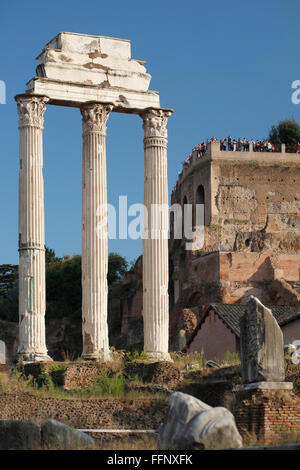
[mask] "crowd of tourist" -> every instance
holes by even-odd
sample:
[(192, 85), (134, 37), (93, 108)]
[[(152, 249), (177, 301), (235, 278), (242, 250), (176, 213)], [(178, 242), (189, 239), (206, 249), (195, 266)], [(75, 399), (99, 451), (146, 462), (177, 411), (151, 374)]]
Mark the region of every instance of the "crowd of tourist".
[[(230, 136), (226, 137), (228, 138), (224, 138), (219, 141), (214, 137), (203, 142), (198, 144), (193, 149), (193, 151), (197, 151), (198, 157), (201, 157), (207, 154), (207, 149), (209, 143), (219, 142), (221, 151), (230, 151), (249, 152), (250, 148), (250, 144), (252, 144), (253, 150), (255, 152), (275, 152), (275, 146), (268, 139), (262, 140), (250, 140), (245, 138), (234, 139)], [(182, 163), (184, 165), (190, 165), (192, 156), (191, 152), (185, 159)], [(300, 141), (297, 144), (297, 153), (300, 153)]]
[[(238, 151), (249, 152), (251, 143), (253, 147), (253, 151), (260, 152), (275, 152), (275, 146), (269, 141), (267, 139), (263, 140), (256, 140), (243, 138), (235, 139), (230, 136), (226, 137), (228, 138), (224, 138), (219, 141), (214, 137), (203, 142), (194, 147), (193, 151), (197, 151), (199, 157), (204, 156), (207, 152), (207, 148), (209, 143), (214, 142), (220, 142), (220, 151)], [(192, 156), (192, 154), (189, 154), (184, 161), (183, 164), (189, 164)], [(299, 145), (299, 153), (300, 151), (300, 143)], [(297, 154), (298, 152), (298, 146), (297, 148)]]

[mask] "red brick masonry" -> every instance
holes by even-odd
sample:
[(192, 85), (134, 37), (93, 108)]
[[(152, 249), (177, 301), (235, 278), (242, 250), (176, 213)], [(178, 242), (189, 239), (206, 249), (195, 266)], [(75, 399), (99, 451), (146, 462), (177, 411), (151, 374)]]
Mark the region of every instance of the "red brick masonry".
[(234, 414), (237, 426), (241, 434), (252, 433), (261, 438), (271, 442), (273, 438), (286, 437), (290, 434), (300, 436), (300, 399), (294, 392), (287, 390), (255, 390), (249, 391), (237, 392), (237, 401)]

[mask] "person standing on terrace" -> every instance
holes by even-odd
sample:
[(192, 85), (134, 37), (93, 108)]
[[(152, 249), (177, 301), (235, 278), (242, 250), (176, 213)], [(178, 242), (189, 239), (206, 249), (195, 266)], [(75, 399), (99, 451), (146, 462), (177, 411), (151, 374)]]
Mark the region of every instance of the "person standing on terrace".
[(232, 151), (233, 150), (232, 147), (232, 140), (231, 136), (228, 136), (227, 140), (228, 144), (228, 151)]

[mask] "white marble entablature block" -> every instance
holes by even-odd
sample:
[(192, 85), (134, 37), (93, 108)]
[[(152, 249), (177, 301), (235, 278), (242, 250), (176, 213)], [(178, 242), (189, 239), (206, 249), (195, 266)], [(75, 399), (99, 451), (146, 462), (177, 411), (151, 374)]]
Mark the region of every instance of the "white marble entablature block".
[(114, 105), (113, 111), (129, 113), (138, 113), (142, 110), (151, 107), (160, 108), (159, 92), (149, 90), (151, 75), (147, 73), (143, 60), (135, 60), (131, 58), (131, 45), (129, 40), (75, 33), (61, 32), (48, 42), (37, 59), (38, 63), (35, 76), (27, 84), (26, 92), (31, 94), (48, 96), (48, 104), (77, 107), (89, 101), (96, 101), (104, 103), (110, 103)]
[(36, 71), (37, 77), (45, 78), (50, 80), (81, 85), (90, 85), (99, 88), (119, 88), (136, 92), (147, 92), (151, 79), (151, 75), (147, 73), (144, 65), (145, 61), (131, 59), (131, 46), (129, 40), (111, 38), (100, 36), (93, 36), (74, 33), (61, 32), (44, 47), (42, 53), (37, 57), (38, 65)]

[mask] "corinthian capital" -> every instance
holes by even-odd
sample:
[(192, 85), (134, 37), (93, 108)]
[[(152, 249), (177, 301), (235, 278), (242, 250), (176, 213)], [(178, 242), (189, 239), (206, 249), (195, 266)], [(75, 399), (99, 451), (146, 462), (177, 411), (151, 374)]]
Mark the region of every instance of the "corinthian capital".
[(81, 107), (82, 121), (83, 135), (90, 132), (98, 132), (102, 134), (106, 134), (106, 123), (110, 113), (113, 108), (113, 104), (107, 103), (109, 104), (93, 103), (88, 102)]
[(162, 137), (167, 138), (167, 127), (166, 129), (168, 118), (172, 114), (172, 110), (157, 109), (153, 108), (148, 108), (141, 116), (143, 119), (143, 127), (145, 138), (150, 137)]
[(44, 118), (44, 113), (46, 108), (46, 104), (49, 100), (49, 98), (42, 96), (19, 95), (15, 98), (17, 102), (17, 110), (19, 117), (19, 128), (24, 127), (30, 126), (37, 127), (43, 130)]

